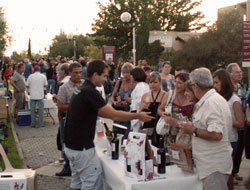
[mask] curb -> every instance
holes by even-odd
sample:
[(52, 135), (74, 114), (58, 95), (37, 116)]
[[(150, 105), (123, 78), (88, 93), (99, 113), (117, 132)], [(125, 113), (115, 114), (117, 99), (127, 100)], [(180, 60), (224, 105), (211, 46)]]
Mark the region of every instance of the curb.
[(25, 161), (23, 152), (21, 147), (20, 142), (17, 135), (15, 128), (15, 125), (13, 121), (12, 110), (10, 108), (10, 99), (8, 102), (9, 107), (8, 105), (9, 113), (9, 119), (12, 131), (13, 136), (17, 147), (18, 153), (20, 157), (23, 161), (23, 167), (26, 168), (27, 168), (27, 166), (26, 161)]

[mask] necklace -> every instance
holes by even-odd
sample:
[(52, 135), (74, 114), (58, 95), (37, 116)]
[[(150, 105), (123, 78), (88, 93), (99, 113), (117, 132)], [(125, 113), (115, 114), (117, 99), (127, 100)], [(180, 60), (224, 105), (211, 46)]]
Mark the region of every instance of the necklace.
[(186, 99), (185, 95), (184, 97), (181, 101), (178, 95), (176, 95), (176, 99), (178, 103), (179, 106), (183, 106), (183, 104), (186, 100)]

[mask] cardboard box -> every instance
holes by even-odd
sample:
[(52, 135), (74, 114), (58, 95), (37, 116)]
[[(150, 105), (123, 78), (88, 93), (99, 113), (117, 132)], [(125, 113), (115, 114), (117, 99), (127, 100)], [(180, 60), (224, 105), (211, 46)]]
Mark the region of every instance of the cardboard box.
[[(152, 179), (153, 177), (154, 170), (153, 165), (153, 160), (151, 154), (151, 147), (149, 151), (147, 151), (149, 147), (148, 146), (146, 134), (133, 132), (130, 132), (126, 143), (124, 155), (125, 159), (124, 160), (125, 171), (125, 175), (129, 177), (134, 177), (138, 179), (138, 181), (146, 181)], [(149, 160), (145, 160), (145, 158), (146, 152), (147, 152)]]

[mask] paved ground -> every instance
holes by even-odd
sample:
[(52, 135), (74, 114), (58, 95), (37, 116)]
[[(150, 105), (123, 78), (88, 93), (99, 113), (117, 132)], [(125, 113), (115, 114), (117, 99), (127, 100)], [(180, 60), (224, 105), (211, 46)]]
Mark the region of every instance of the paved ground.
[[(58, 121), (54, 126), (50, 118), (45, 118), (45, 128), (31, 128), (27, 126), (23, 127), (18, 126), (14, 121), (13, 124), (19, 141), (19, 145), (23, 153), (26, 165), (31, 168), (36, 169), (38, 174), (38, 190), (64, 190), (68, 189), (70, 182), (70, 177), (61, 178), (59, 177), (55, 177), (55, 173), (62, 169), (62, 165), (54, 164), (60, 157), (60, 153), (56, 147), (56, 136), (58, 128)], [(250, 160), (244, 159), (241, 165), (240, 175), (247, 179), (250, 171)], [(244, 185), (245, 181), (241, 181), (239, 185), (235, 186), (235, 190), (245, 190)], [(51, 110), (52, 115), (56, 118), (56, 110)]]
[[(38, 176), (37, 180), (38, 184), (38, 190), (64, 190), (68, 189), (70, 182), (70, 177), (61, 178), (55, 176), (55, 173), (61, 171), (63, 165), (55, 164), (55, 163), (60, 157), (60, 153), (57, 149), (56, 144), (56, 138), (58, 127), (58, 121), (54, 126), (51, 119), (47, 117), (44, 117), (45, 127), (41, 128), (31, 128), (28, 126), (19, 126), (14, 122), (13, 122), (17, 136), (19, 141), (19, 145), (23, 153), (24, 160), (28, 168), (36, 169)], [(54, 108), (51, 112), (54, 118), (56, 118), (56, 111)]]

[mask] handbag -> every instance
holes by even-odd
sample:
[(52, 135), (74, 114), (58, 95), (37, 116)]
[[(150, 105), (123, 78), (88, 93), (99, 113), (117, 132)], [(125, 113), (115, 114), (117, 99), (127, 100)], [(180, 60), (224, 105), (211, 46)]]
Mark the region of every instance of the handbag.
[[(123, 111), (126, 110), (122, 107), (115, 107), (115, 106), (112, 102), (112, 106), (114, 109)], [(122, 82), (121, 78), (119, 81), (118, 89), (118, 93), (119, 92)], [(115, 101), (117, 101), (117, 97), (114, 97)]]
[(192, 146), (192, 136), (189, 134), (184, 133), (182, 130), (179, 130), (179, 131), (176, 137), (176, 144), (178, 144), (182, 146), (186, 149), (191, 150)]
[[(161, 117), (160, 118), (157, 123), (156, 128), (156, 130), (157, 134), (162, 135), (164, 135), (169, 134), (170, 128), (170, 124), (166, 123), (165, 119)], [(165, 107), (165, 112), (171, 113), (172, 111), (172, 103), (175, 97), (175, 92), (174, 90), (170, 90), (169, 93), (168, 99)]]

